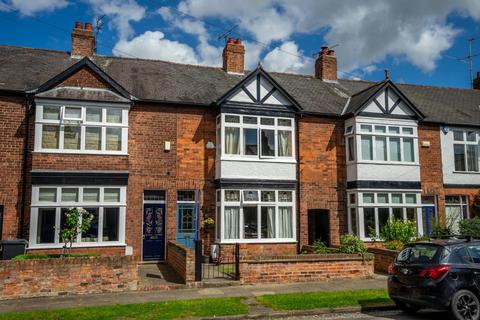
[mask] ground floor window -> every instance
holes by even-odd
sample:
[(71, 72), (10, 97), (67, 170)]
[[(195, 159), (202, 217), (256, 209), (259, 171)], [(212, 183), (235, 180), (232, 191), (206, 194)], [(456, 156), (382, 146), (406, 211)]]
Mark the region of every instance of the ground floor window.
[(392, 219), (411, 220), (416, 222), (418, 235), (423, 235), (423, 229), (420, 200), (421, 199), (420, 192), (386, 191), (353, 191), (348, 193), (348, 223), (349, 233), (358, 235), (361, 239), (368, 240), (379, 237), (383, 228), (388, 221)]
[(224, 242), (273, 242), (294, 241), (296, 237), (295, 235), (294, 190), (253, 190), (223, 189), (217, 191), (217, 240)]
[(445, 199), (446, 221), (446, 226), (449, 227), (453, 234), (457, 234), (459, 231), (459, 225), (458, 225), (460, 221), (469, 217), (468, 210), (468, 200), (467, 196), (456, 195), (454, 196), (446, 196)]
[(74, 207), (80, 207), (93, 214), (93, 220), (89, 229), (84, 234), (79, 234), (73, 246), (111, 245), (124, 243), (126, 191), (126, 187), (107, 187), (87, 186), (81, 187), (59, 186), (33, 186), (32, 191), (32, 203), (30, 225), (30, 247), (60, 247), (64, 244), (60, 236), (60, 231), (66, 222), (65, 212)]

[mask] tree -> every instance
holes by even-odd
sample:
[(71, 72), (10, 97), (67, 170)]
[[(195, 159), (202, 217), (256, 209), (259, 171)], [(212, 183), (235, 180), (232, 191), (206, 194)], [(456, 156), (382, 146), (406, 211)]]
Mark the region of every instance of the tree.
[(68, 247), (68, 253), (70, 253), (72, 248), (73, 243), (76, 239), (78, 234), (82, 234), (86, 232), (91, 226), (93, 219), (93, 215), (82, 207), (68, 209), (65, 213), (65, 222), (62, 226), (60, 232), (60, 237), (64, 243), (63, 254), (65, 254)]

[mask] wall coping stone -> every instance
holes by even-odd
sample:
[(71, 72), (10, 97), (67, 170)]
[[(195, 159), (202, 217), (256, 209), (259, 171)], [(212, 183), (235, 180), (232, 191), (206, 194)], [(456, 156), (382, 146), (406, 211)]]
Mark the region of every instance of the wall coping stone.
[(242, 259), (239, 263), (254, 263), (291, 262), (297, 263), (300, 262), (311, 262), (334, 261), (368, 261), (373, 260), (373, 254), (366, 253), (363, 257), (357, 254), (312, 254), (290, 255), (282, 256), (260, 257), (253, 259)]

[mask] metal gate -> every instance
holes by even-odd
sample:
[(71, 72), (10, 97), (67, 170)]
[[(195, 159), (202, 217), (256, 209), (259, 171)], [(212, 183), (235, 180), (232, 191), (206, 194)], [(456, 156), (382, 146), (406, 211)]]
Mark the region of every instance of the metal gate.
[(240, 274), (239, 264), (240, 258), (240, 248), (239, 244), (230, 245), (224, 246), (218, 245), (218, 252), (215, 254), (205, 258), (202, 254), (202, 240), (197, 240), (195, 244), (195, 281), (210, 280), (240, 280)]

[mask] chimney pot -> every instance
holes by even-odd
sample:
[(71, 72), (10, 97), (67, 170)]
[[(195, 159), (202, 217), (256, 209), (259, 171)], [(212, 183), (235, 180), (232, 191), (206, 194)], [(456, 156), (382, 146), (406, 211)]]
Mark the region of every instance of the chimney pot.
[(222, 54), (223, 60), (223, 70), (230, 73), (235, 73), (244, 74), (244, 59), (245, 49), (239, 37), (235, 42), (233, 38), (228, 38)]
[(86, 22), (83, 29), (82, 24), (79, 20), (75, 23), (75, 27), (72, 31), (71, 35), (72, 41), (72, 45), (71, 56), (77, 57), (92, 56), (95, 54), (95, 40), (92, 25), (91, 23)]
[(315, 63), (315, 77), (322, 80), (327, 81), (338, 81), (337, 74), (337, 62), (334, 49), (330, 49), (326, 46), (322, 46), (320, 53)]

